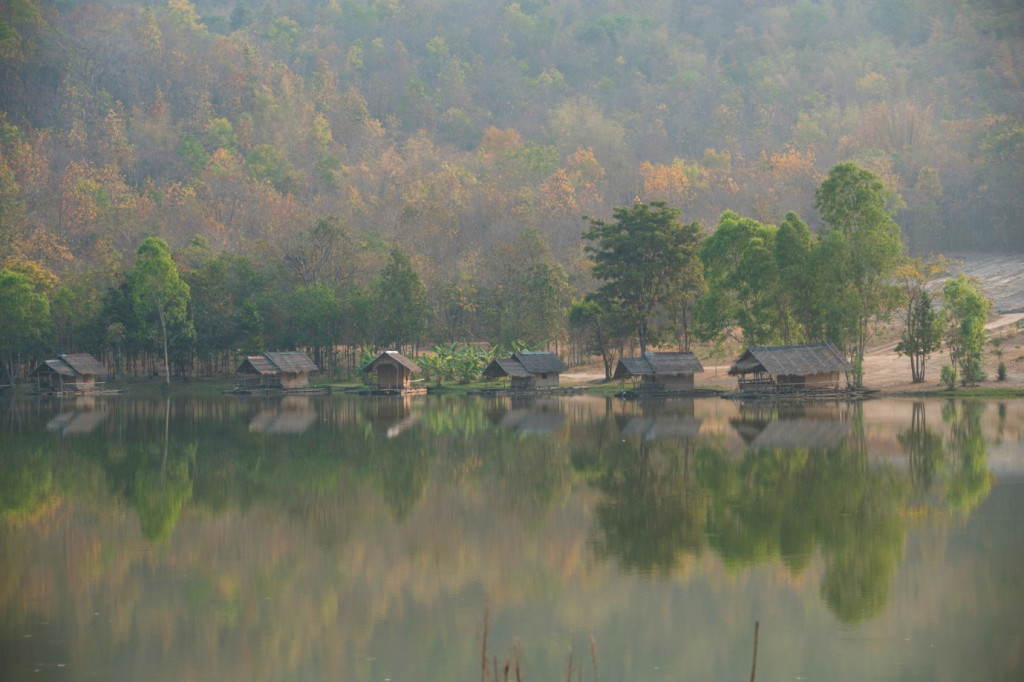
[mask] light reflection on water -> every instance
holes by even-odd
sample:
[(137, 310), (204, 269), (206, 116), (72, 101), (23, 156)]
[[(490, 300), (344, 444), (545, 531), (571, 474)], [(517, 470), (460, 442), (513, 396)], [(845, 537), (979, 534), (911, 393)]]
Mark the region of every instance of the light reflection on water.
[(530, 400), (425, 397), (385, 400), (336, 396), (277, 399), (93, 399), (69, 402), (15, 400), (0, 409), (0, 679), (18, 679), (473, 680), (481, 677), (485, 608), (488, 658), (500, 666), (518, 646), (524, 680), (557, 679), (573, 664), (585, 680), (747, 679), (750, 673), (754, 623), (759, 622), (758, 679), (1013, 679), (1024, 665), (1024, 532), (1024, 402), (893, 401), (777, 406), (712, 399), (630, 402), (587, 396)]

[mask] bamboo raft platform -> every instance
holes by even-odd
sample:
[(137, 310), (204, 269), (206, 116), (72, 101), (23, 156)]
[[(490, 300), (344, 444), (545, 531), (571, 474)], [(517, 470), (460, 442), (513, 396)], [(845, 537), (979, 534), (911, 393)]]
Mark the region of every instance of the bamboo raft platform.
[(674, 397), (684, 397), (703, 398), (718, 397), (722, 395), (723, 391), (716, 389), (697, 389), (675, 390), (646, 390), (628, 389), (616, 393), (615, 397), (626, 400), (660, 399)]
[(232, 388), (223, 390), (223, 394), (244, 395), (273, 396), (312, 395), (323, 395), (330, 394), (332, 390), (330, 386), (312, 386), (290, 389), (237, 386)]
[(351, 391), (360, 395), (383, 396), (401, 396), (424, 395), (428, 393), (427, 387), (421, 387), (399, 388), (362, 388)]
[(498, 396), (554, 396), (577, 395), (585, 393), (587, 389), (583, 386), (567, 386), (563, 387), (542, 388), (524, 389), (514, 389), (510, 387), (474, 389), (467, 392), (468, 395)]

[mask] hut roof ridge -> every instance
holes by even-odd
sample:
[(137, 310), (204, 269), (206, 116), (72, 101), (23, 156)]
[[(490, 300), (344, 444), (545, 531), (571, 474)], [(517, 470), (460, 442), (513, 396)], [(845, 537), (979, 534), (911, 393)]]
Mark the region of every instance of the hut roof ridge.
[(69, 377), (94, 375), (99, 376), (108, 374), (107, 370), (95, 357), (88, 353), (75, 353), (73, 354), (62, 354), (55, 358), (45, 361), (34, 369), (30, 374), (36, 374), (45, 367), (54, 372), (63, 376)]
[(694, 353), (688, 351), (680, 352), (667, 352), (645, 351), (640, 357), (621, 357), (615, 373), (615, 378), (622, 378), (627, 375), (632, 376), (676, 376), (703, 372), (704, 368)]
[(729, 371), (730, 375), (745, 374), (755, 372), (765, 372), (771, 375), (806, 374), (825, 372), (851, 371), (853, 367), (831, 342), (819, 344), (805, 344), (782, 346), (764, 346), (750, 347), (733, 365)]
[(315, 363), (304, 353), (300, 351), (273, 351), (275, 352), (265, 352), (264, 357), (272, 363), (279, 371), (289, 373), (296, 373), (317, 371), (319, 369)]
[(546, 351), (520, 351), (513, 353), (512, 358), (520, 363), (528, 372), (532, 374), (556, 372), (562, 372), (568, 369), (567, 365), (563, 362), (559, 356), (552, 352)]
[(381, 360), (388, 359), (404, 367), (412, 372), (420, 372), (421, 368), (413, 361), (398, 351), (394, 350), (385, 350), (375, 357), (362, 368), (362, 372), (370, 372)]

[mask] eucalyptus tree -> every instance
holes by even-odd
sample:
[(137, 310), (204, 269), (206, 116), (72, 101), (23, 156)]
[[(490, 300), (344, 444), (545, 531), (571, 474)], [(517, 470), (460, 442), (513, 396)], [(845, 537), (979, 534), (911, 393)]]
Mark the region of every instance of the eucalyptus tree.
[(826, 313), (831, 322), (831, 335), (851, 351), (858, 386), (863, 378), (863, 360), (871, 321), (886, 316), (898, 298), (898, 291), (894, 281), (895, 271), (904, 256), (899, 227), (893, 219), (889, 204), (896, 198), (877, 175), (851, 162), (835, 165), (815, 193), (816, 207), (825, 225), (817, 267), (824, 277), (818, 293), (825, 293), (821, 301), (833, 308)]
[(701, 240), (701, 230), (697, 223), (685, 225), (681, 222), (679, 209), (669, 207), (663, 200), (648, 203), (636, 202), (633, 207), (618, 207), (613, 210), (614, 223), (584, 216), (590, 226), (583, 235), (590, 243), (584, 247), (593, 260), (592, 276), (604, 282), (597, 292), (601, 298), (620, 307), (637, 334), (641, 352), (645, 351), (658, 331), (652, 328), (657, 313), (683, 292), (680, 282), (697, 281), (692, 273), (701, 266), (698, 251)]
[[(182, 280), (167, 243), (158, 237), (149, 237), (139, 246), (136, 262), (129, 276), (133, 305), (136, 314), (143, 323), (144, 333), (151, 338), (159, 335), (163, 348), (166, 383), (170, 384), (169, 329), (179, 332), (178, 337), (184, 341), (191, 341), (195, 335), (192, 323), (187, 317), (187, 309), (190, 299), (190, 290), (188, 284)], [(159, 327), (154, 326), (154, 318)]]

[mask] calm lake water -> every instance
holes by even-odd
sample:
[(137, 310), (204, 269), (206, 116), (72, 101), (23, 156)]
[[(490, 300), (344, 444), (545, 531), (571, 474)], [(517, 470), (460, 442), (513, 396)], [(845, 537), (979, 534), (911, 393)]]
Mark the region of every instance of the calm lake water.
[(275, 399), (114, 398), (0, 401), (0, 676), (1, 680), (481, 681), (484, 650), (491, 667), (517, 656), (523, 682), (571, 679), (621, 681), (750, 680), (757, 622), (756, 680), (1020, 680), (1024, 674), (1024, 401), (984, 402), (891, 400), (782, 407), (713, 399), (631, 402), (588, 396), (523, 400), (428, 396), (403, 400), (340, 396)]

